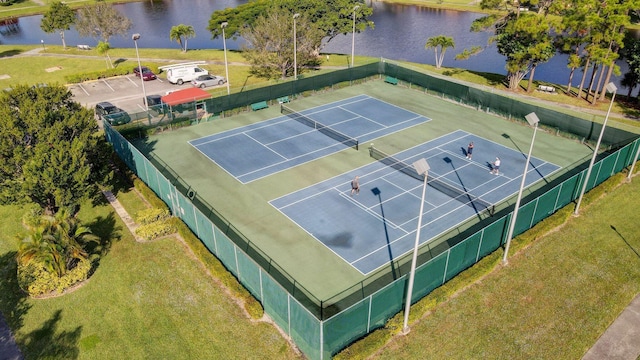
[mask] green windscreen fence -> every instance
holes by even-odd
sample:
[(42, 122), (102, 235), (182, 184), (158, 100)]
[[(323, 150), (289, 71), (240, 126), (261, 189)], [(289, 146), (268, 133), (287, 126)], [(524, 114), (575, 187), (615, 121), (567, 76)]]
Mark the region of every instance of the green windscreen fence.
[[(183, 179), (159, 159), (151, 155), (147, 158), (114, 128), (105, 123), (105, 135), (118, 155), (169, 207), (174, 215), (182, 219), (204, 244), (264, 307), (265, 311), (286, 334), (290, 336), (303, 353), (311, 359), (328, 359), (353, 341), (384, 325), (387, 320), (403, 309), (406, 290), (406, 275), (394, 278), (386, 273), (357, 285), (334, 298), (318, 299), (297, 283), (295, 277), (285, 271), (211, 206), (197, 196)], [(220, 106), (235, 106), (333, 85), (383, 73), (447, 98), (517, 118), (534, 110), (541, 118), (552, 119), (552, 126), (562, 127), (562, 131), (575, 131), (585, 138), (591, 138), (600, 131), (599, 125), (554, 112), (541, 116), (545, 110), (494, 94), (488, 94), (466, 86), (450, 82), (382, 61), (382, 62), (299, 80), (294, 89), (290, 83), (277, 84), (275, 89), (262, 89), (230, 99), (226, 97), (207, 100)], [(513, 206), (501, 211), (478, 231), (453, 238), (445, 244), (434, 249), (423, 246), (420, 251), (412, 302), (417, 301), (504, 244)], [(616, 149), (599, 155), (589, 178), (585, 179), (587, 170), (585, 166), (557, 182), (548, 190), (534, 193), (524, 198), (518, 216), (514, 236), (525, 231), (577, 198), (583, 183), (587, 180), (587, 191), (591, 189), (631, 164), (640, 142), (636, 135), (615, 129), (607, 129), (605, 137), (610, 144), (617, 144)], [(404, 258), (396, 267), (407, 274), (407, 263)]]

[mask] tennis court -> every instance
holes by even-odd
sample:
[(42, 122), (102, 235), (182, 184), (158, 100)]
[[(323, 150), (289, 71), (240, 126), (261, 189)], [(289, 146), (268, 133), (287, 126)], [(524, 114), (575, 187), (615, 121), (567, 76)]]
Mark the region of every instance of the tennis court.
[(282, 111), (285, 115), (255, 124), (189, 141), (191, 145), (242, 183), (247, 183), (286, 169), (332, 154), (350, 147), (357, 150), (361, 141), (365, 142), (431, 120), (426, 117), (366, 95), (361, 95), (298, 112), (283, 106)]
[[(491, 189), (477, 188), (475, 176), (491, 179), (491, 184), (510, 178), (510, 188), (500, 187), (499, 198), (511, 196), (508, 201), (512, 204), (523, 168), (516, 165), (518, 157), (522, 165), (531, 140), (532, 129), (477, 110), (406, 88), (386, 84), (381, 81), (373, 81), (294, 100), (290, 106), (308, 116), (321, 110), (369, 98), (376, 104), (384, 104), (395, 113), (404, 109), (410, 117), (421, 116), (417, 125), (394, 129), (374, 140), (359, 140), (359, 151), (283, 115), (279, 107), (275, 106), (151, 136), (136, 142), (139, 149), (164, 162), (188, 185), (193, 194), (220, 213), (239, 232), (289, 274), (295, 275), (295, 280), (316, 298), (327, 299), (363, 280), (393, 270), (388, 262), (387, 231), (400, 232), (385, 225), (380, 218), (402, 227), (402, 235), (389, 236), (390, 241), (403, 236), (410, 242), (416, 239), (409, 234), (414, 230), (419, 209), (420, 182), (370, 156), (369, 147), (372, 141), (375, 148), (411, 163), (412, 156), (425, 157), (431, 166), (430, 176), (438, 174), (459, 183), (455, 176), (459, 173), (470, 194), (479, 195)], [(304, 131), (311, 131), (335, 148), (332, 153), (295, 165), (295, 159), (277, 169), (241, 176), (248, 171), (239, 169), (271, 149), (260, 144), (260, 152), (238, 153), (232, 140), (229, 148), (219, 147), (215, 153), (196, 148), (192, 142), (219, 139), (232, 135), (241, 140), (247, 130), (261, 128), (283, 120)], [(543, 173), (537, 161), (545, 161), (562, 167), (551, 177), (556, 178), (577, 161), (591, 155), (593, 150), (584, 144), (559, 137), (550, 132), (538, 131), (533, 156), (537, 169), (531, 167), (527, 183), (531, 183), (552, 170)], [(471, 168), (462, 153), (468, 144), (467, 138), (452, 142), (447, 151), (451, 164), (426, 153), (437, 143), (430, 143), (460, 129), (473, 135), (475, 150)], [(341, 203), (312, 199), (313, 195), (335, 188), (349, 196), (350, 182), (355, 174), (361, 177), (361, 192), (356, 201), (365, 205), (344, 205), (346, 210), (330, 208)], [(347, 224), (365, 228), (365, 235), (373, 232), (371, 243), (377, 247), (355, 250), (349, 254), (335, 255), (347, 250), (324, 243), (346, 244), (341, 234), (353, 245), (357, 229), (343, 230), (354, 212), (358, 216), (376, 218), (369, 222), (351, 221)], [(475, 212), (466, 204), (459, 211), (441, 218), (444, 222), (469, 220), (444, 235), (429, 241), (428, 249), (438, 246), (454, 231), (458, 233), (478, 223)], [(391, 176), (399, 176), (390, 183), (397, 184), (407, 181), (406, 189), (413, 189), (412, 196), (404, 195), (404, 202), (391, 195), (402, 190), (398, 187), (367, 181), (382, 172), (383, 167)], [(378, 265), (372, 262), (357, 268), (351, 263), (378, 248), (388, 265), (375, 272), (369, 272)], [(293, 194), (306, 205), (297, 205), (310, 219), (305, 220), (278, 209), (297, 200), (286, 200)], [(424, 239), (451, 226), (430, 224), (433, 219), (424, 217)], [(489, 174), (486, 162), (494, 160), (495, 156), (501, 156), (503, 177)], [(374, 118), (379, 111), (360, 106), (357, 111), (360, 116)], [(545, 186), (549, 176), (527, 188), (526, 193)], [(282, 128), (277, 124), (273, 137), (282, 138)], [(230, 169), (218, 163), (217, 156), (230, 162)], [(370, 195), (374, 186), (380, 190), (380, 197)], [(426, 197), (436, 196), (437, 192), (428, 187)], [(398, 258), (401, 251), (391, 247), (393, 257)], [(413, 218), (413, 224), (402, 221), (396, 217)], [(340, 128), (341, 132), (355, 136), (362, 135)], [(493, 202), (495, 194), (486, 194), (485, 200)], [(267, 164), (261, 160), (256, 163), (262, 168)], [(367, 166), (380, 167), (376, 173)], [(320, 123), (326, 120), (313, 116)], [(385, 116), (392, 123), (396, 119)], [(375, 227), (376, 232), (365, 227)], [(407, 262), (405, 257), (398, 262)]]
[[(410, 165), (420, 158), (425, 158), (430, 166), (420, 238), (421, 243), (427, 242), (470, 218), (491, 213), (491, 206), (518, 192), (527, 155), (468, 132), (458, 130), (389, 157), (383, 157), (378, 161), (271, 201), (271, 204), (346, 262), (365, 275), (392, 262), (413, 249), (422, 193), (423, 182)], [(560, 166), (532, 157), (526, 180), (527, 187), (542, 180), (557, 170)], [(502, 160), (501, 174), (497, 175), (490, 173), (491, 161), (498, 155)], [(360, 194), (351, 194), (350, 182), (356, 176), (360, 178)], [(472, 141), (475, 145), (474, 159), (466, 160), (466, 145)]]

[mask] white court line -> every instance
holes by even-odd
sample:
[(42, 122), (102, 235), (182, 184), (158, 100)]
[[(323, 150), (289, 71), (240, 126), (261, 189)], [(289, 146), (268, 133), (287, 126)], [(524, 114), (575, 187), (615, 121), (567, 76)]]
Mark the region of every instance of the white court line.
[(288, 160), (286, 157), (272, 149), (267, 146), (266, 146), (256, 139), (252, 137), (248, 134), (247, 133), (243, 133), (243, 135), (244, 135), (257, 143), (262, 145), (262, 146), (267, 148), (267, 150), (278, 156), (283, 159)]
[[(243, 133), (254, 131), (252, 130), (262, 129), (281, 124), (288, 121), (288, 118), (281, 120), (261, 126), (249, 129), (243, 129), (253, 125), (249, 125), (238, 128), (225, 131), (220, 133), (214, 134), (209, 135), (187, 141), (191, 144), (199, 140), (208, 138), (212, 138), (211, 140), (203, 142), (192, 146), (197, 146), (208, 143), (217, 141), (235, 136), (239, 134), (245, 134)], [(282, 117), (278, 117), (266, 121), (276, 120)], [(219, 136), (223, 134), (225, 136)], [(243, 131), (237, 131), (242, 130)]]

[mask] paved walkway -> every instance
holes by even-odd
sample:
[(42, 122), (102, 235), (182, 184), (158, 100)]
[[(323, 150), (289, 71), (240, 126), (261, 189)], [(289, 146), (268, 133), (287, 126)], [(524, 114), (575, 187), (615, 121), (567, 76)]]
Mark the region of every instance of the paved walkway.
[(3, 316), (0, 312), (0, 360), (22, 360), (23, 358), (22, 354), (20, 350), (16, 344), (10, 329)]
[(638, 295), (610, 326), (591, 349), (584, 355), (583, 360), (600, 360), (604, 359), (611, 360), (637, 360), (640, 356), (640, 295)]

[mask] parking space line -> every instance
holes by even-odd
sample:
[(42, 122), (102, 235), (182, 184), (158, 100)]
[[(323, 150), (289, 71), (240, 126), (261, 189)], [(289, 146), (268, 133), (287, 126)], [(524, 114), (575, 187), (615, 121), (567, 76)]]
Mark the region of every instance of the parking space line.
[(115, 91), (109, 84), (106, 80), (102, 79), (103, 83), (104, 82), (114, 93)]
[(83, 84), (78, 83), (80, 84), (77, 84), (84, 92), (87, 96), (91, 96), (90, 95), (82, 85)]
[(134, 86), (138, 87), (138, 84), (129, 77), (128, 76), (126, 77)]

